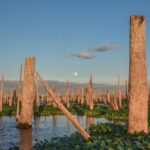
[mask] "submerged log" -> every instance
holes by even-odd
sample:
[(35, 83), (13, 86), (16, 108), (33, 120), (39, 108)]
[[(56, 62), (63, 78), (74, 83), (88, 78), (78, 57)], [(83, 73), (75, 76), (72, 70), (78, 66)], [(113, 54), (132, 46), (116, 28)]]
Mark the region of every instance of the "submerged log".
[(61, 110), (72, 123), (78, 130), (85, 139), (87, 140), (91, 137), (90, 136), (83, 128), (78, 122), (72, 115), (62, 104), (58, 99), (57, 97), (47, 85), (38, 73), (36, 71), (36, 73), (40, 80), (43, 85), (49, 94), (53, 99), (54, 102), (55, 100), (55, 102), (60, 110)]

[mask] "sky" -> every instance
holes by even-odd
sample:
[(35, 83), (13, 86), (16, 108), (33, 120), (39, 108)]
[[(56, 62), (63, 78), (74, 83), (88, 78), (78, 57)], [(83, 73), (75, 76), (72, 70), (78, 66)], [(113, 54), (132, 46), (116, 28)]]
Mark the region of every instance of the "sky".
[[(83, 83), (88, 82), (91, 73), (93, 77), (93, 82), (98, 83), (116, 84), (118, 76), (120, 74), (121, 84), (124, 84), (125, 80), (128, 79), (129, 71), (129, 41), (130, 15), (134, 14), (137, 15), (144, 15), (146, 19), (146, 52), (147, 66), (148, 80), (150, 80), (150, 4), (150, 0), (91, 0), (27, 0), (23, 1), (17, 0), (0, 0), (0, 78), (3, 72), (6, 80), (19, 80), (20, 64), (25, 64), (25, 57), (36, 57), (36, 69), (44, 80), (52, 80), (78, 82)], [(74, 72), (78, 72), (78, 75), (74, 76)]]

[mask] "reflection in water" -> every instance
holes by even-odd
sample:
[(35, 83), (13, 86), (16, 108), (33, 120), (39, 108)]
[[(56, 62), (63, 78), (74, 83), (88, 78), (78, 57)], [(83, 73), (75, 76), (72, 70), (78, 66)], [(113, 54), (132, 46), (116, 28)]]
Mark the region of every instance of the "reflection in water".
[(31, 150), (32, 148), (32, 129), (21, 129), (19, 130), (20, 132), (20, 149), (23, 150)]
[(90, 117), (88, 117), (90, 118), (86, 117), (86, 127), (87, 129), (90, 125), (94, 124), (94, 118)]
[(80, 124), (80, 117), (81, 116), (77, 115), (77, 120)]
[[(16, 145), (20, 146), (22, 150), (30, 150), (32, 146), (36, 143), (41, 141), (48, 140), (54, 137), (61, 137), (65, 135), (69, 136), (77, 130), (72, 124), (69, 119), (65, 118), (67, 117), (63, 115), (53, 115), (55, 116), (51, 116), (35, 117), (32, 121), (32, 129), (26, 130), (28, 129), (22, 130), (20, 130), (16, 128), (16, 119), (15, 117), (11, 117), (11, 119), (8, 117), (6, 117), (0, 118), (0, 150), (5, 150), (9, 148), (10, 147), (14, 147), (12, 146)], [(77, 119), (83, 128), (88, 128), (91, 124), (99, 122), (108, 122), (106, 119), (102, 118), (88, 118), (85, 116), (78, 116), (74, 115), (75, 119), (76, 117)]]
[(68, 117), (67, 119), (67, 135), (71, 134), (70, 133), (70, 125)]
[(39, 128), (40, 118), (41, 117), (35, 117), (35, 128), (38, 129)]
[(53, 135), (56, 136), (56, 132), (57, 122), (57, 115), (54, 115), (52, 116), (53, 120)]

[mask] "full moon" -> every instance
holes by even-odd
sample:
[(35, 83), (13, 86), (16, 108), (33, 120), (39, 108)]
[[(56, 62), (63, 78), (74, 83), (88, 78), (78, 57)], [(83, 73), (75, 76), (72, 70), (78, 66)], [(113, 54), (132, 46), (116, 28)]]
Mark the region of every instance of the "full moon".
[(78, 76), (78, 72), (74, 72), (74, 76)]

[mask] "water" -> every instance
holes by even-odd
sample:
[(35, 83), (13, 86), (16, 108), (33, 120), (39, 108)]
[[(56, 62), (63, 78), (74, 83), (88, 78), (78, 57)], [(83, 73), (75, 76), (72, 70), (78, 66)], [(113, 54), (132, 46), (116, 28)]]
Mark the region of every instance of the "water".
[[(16, 145), (20, 146), (22, 150), (30, 150), (33, 145), (37, 142), (39, 141), (48, 140), (54, 137), (61, 137), (65, 135), (69, 136), (76, 131), (78, 131), (76, 129), (68, 119), (63, 115), (55, 115), (53, 116), (39, 117), (33, 118), (32, 123), (32, 129), (25, 129), (27, 130), (17, 129), (16, 126), (16, 121), (15, 117), (1, 117), (0, 120), (0, 150), (6, 150), (10, 147), (12, 147), (15, 145)], [(102, 123), (109, 122), (104, 118), (88, 118), (85, 116), (80, 116), (74, 115), (75, 118), (79, 121), (83, 128), (88, 128), (91, 124), (99, 122), (104, 122)]]

